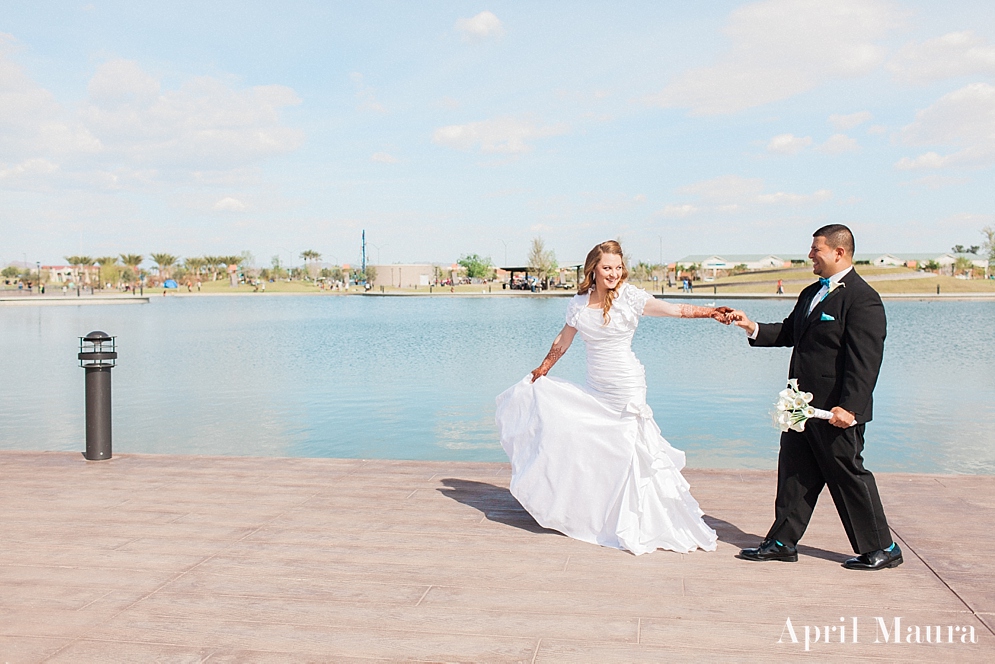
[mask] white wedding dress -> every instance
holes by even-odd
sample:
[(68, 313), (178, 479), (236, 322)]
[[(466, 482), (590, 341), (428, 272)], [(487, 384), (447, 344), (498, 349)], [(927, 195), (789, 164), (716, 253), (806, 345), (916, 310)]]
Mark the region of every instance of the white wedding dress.
[(556, 378), (542, 377), (532, 384), (530, 374), (497, 397), (496, 420), (502, 446), (512, 463), (511, 493), (540, 525), (583, 541), (621, 549), (640, 555), (661, 548), (682, 552), (716, 549), (716, 533), (702, 521), (702, 513), (681, 473), (686, 457), (663, 438), (646, 401), (645, 370), (630, 348), (644, 305), (653, 297), (642, 289), (623, 283), (610, 311), (610, 322), (604, 326), (602, 309), (588, 308), (588, 294), (574, 296), (570, 303), (565, 322), (576, 329), (587, 349), (587, 379), (584, 387)]

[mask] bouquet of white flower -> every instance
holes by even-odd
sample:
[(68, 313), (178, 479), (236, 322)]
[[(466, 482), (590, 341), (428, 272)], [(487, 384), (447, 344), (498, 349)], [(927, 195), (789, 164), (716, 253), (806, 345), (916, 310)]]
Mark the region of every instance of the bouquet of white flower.
[(804, 431), (807, 421), (812, 418), (828, 420), (832, 418), (831, 412), (815, 408), (809, 405), (813, 398), (812, 393), (803, 392), (799, 389), (797, 379), (789, 379), (787, 388), (781, 391), (773, 415), (774, 424), (783, 432), (792, 430), (800, 432)]

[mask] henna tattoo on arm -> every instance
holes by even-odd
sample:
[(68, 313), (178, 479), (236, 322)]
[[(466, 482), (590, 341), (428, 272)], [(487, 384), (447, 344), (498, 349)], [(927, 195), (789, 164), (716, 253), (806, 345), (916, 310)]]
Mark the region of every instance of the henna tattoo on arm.
[(555, 342), (542, 362), (539, 367), (532, 371), (533, 381), (534, 382), (541, 376), (545, 376), (555, 363), (564, 355), (565, 351), (558, 347)]
[(680, 318), (712, 318), (728, 325), (731, 321), (730, 314), (734, 311), (727, 307), (706, 307), (687, 304), (679, 304)]
[(687, 304), (680, 304), (680, 318), (711, 318), (714, 308), (698, 306)]

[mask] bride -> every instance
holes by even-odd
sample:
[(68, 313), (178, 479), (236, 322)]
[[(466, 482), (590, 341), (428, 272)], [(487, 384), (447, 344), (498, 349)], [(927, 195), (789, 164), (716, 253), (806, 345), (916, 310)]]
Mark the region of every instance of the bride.
[[(702, 521), (702, 513), (681, 473), (686, 457), (663, 438), (646, 401), (645, 369), (631, 350), (631, 341), (641, 315), (687, 318), (713, 318), (728, 325), (727, 307), (712, 308), (665, 302), (626, 282), (627, 273), (620, 245), (613, 240), (596, 245), (586, 257), (584, 278), (567, 310), (566, 322), (541, 365), (497, 398), (496, 419), (502, 446), (512, 462), (511, 492), (539, 524), (586, 542), (622, 549), (638, 555), (662, 548), (682, 552), (716, 549), (716, 533)], [(587, 379), (584, 387), (546, 375), (579, 332), (587, 351)]]

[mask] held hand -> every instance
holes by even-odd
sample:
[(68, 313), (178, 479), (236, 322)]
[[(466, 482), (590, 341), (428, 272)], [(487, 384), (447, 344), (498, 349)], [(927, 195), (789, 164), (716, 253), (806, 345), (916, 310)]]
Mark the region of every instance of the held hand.
[(829, 421), (830, 424), (840, 428), (847, 428), (854, 424), (855, 418), (854, 414), (838, 406), (831, 409), (832, 417)]
[(734, 311), (732, 308), (723, 306), (715, 307), (710, 317), (719, 322), (725, 325), (728, 325), (733, 322), (730, 316)]
[(756, 323), (750, 320), (742, 310), (734, 310), (730, 315), (731, 322), (733, 323), (742, 329), (748, 334), (752, 334), (755, 328)]

